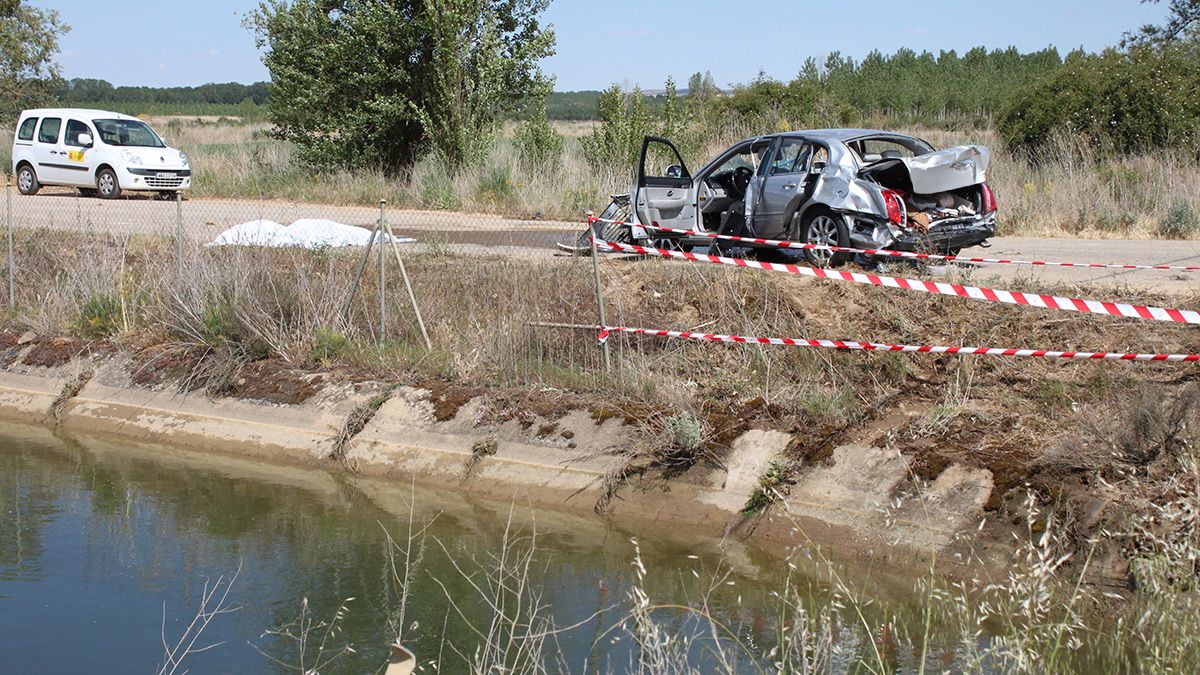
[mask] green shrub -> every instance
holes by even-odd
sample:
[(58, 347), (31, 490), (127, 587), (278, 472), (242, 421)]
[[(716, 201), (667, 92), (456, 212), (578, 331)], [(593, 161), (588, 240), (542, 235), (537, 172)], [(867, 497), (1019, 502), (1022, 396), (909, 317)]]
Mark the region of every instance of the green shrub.
[(557, 170), (561, 166), (564, 147), (564, 139), (548, 122), (545, 100), (543, 98), (536, 107), (532, 116), (518, 127), (514, 140), (520, 162), (526, 170), (532, 172)]
[(122, 324), (121, 319), (121, 304), (119, 299), (111, 294), (98, 294), (90, 297), (83, 306), (76, 327), (84, 336), (92, 338), (105, 338), (118, 332)]
[(1027, 152), (1036, 158), (1036, 151), (1060, 131), (1085, 135), (1092, 141), (1127, 153), (1155, 147), (1191, 147), (1200, 135), (1200, 98), (1195, 93), (1200, 86), (1200, 65), (1186, 50), (1171, 47), (1160, 49), (1143, 48), (1127, 52), (1107, 51), (1103, 54), (1076, 58), (1042, 82), (1009, 98), (997, 118), (997, 128), (1009, 147)]
[(601, 94), (599, 105), (601, 122), (593, 131), (592, 136), (581, 139), (584, 156), (594, 169), (615, 169), (632, 173), (639, 154), (644, 136), (652, 132), (654, 116), (642, 91), (636, 87), (627, 95), (621, 91), (620, 85), (614, 85)]
[(1200, 229), (1200, 217), (1190, 203), (1181, 199), (1175, 202), (1164, 217), (1160, 219), (1156, 233), (1162, 238), (1175, 239), (1191, 239)]

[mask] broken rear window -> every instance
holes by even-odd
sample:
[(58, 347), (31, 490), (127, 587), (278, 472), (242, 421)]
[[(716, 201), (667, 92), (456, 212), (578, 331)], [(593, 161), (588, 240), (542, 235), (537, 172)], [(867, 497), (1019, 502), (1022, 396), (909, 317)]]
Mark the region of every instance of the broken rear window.
[(933, 147), (922, 141), (915, 139), (881, 138), (869, 138), (855, 141), (848, 144), (863, 162), (867, 164), (885, 159), (906, 158), (928, 153), (933, 151)]

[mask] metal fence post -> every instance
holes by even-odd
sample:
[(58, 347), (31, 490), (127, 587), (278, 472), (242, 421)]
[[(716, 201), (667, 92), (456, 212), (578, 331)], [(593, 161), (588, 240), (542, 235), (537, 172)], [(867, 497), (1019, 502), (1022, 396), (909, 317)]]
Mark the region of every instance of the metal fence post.
[(5, 180), (6, 209), (7, 266), (9, 304), (10, 308), (15, 306), (15, 282), (14, 259), (12, 203), (12, 175)]
[[(379, 334), (379, 343), (382, 345), (385, 339), (386, 325), (386, 283), (385, 266), (386, 258), (382, 240), (381, 240), (378, 253), (379, 259), (379, 278), (380, 314), (379, 323), (380, 327)], [(377, 228), (378, 236), (382, 238), (385, 227), (385, 210), (386, 200), (380, 200), (380, 215), (379, 220), (380, 226)]]
[[(591, 254), (599, 318), (601, 329), (607, 326), (605, 306), (598, 262), (598, 251), (596, 241), (596, 226), (595, 222), (589, 222)], [(611, 359), (609, 342), (605, 340), (602, 345), (605, 372), (611, 372)], [(586, 214), (590, 219), (593, 215), (590, 211)]]
[[(383, 217), (380, 218), (381, 234), (386, 233), (388, 240), (388, 246), (392, 251), (403, 281), (405, 285), (413, 312), (427, 349), (432, 351), (433, 346), (426, 327), (410, 278), (407, 273), (405, 264), (399, 251), (398, 237)], [(384, 244), (381, 240), (381, 252)]]
[(179, 280), (183, 278), (183, 260), (184, 254), (183, 237), (182, 198), (182, 193), (178, 191), (175, 193), (176, 213), (176, 247), (178, 276)]

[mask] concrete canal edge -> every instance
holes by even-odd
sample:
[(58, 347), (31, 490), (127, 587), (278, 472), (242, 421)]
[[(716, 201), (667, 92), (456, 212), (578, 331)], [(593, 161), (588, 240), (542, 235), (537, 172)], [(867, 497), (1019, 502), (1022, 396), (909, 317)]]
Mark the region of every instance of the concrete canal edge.
[[(326, 385), (301, 405), (282, 405), (132, 385), (126, 364), (116, 357), (103, 360), (78, 360), (58, 368), (0, 372), (0, 419), (53, 427), (57, 433), (168, 445), (206, 453), (336, 472), (384, 500), (413, 481), (434, 487), (450, 501), (456, 489), (476, 497), (523, 502), (590, 518), (608, 474), (623, 463), (623, 453), (636, 439), (619, 417), (597, 421), (586, 411), (573, 411), (554, 421), (532, 420), (481, 423), (480, 397), (468, 401), (449, 419), (438, 421), (427, 390), (370, 383)], [(792, 436), (777, 431), (750, 430), (734, 441), (723, 468), (695, 469), (662, 485), (623, 487), (605, 517), (631, 531), (650, 525), (680, 537), (701, 536), (727, 544), (785, 551), (796, 545), (815, 544), (849, 554), (899, 561), (925, 560), (932, 552), (947, 551), (961, 560), (965, 558), (963, 543), (976, 530), (993, 485), (989, 471), (952, 465), (917, 490), (906, 459), (894, 451), (851, 442), (836, 448), (830, 461), (810, 468), (767, 513), (746, 518), (741, 512), (773, 460), (786, 450)], [(346, 439), (347, 420), (357, 413), (364, 422)], [(337, 461), (331, 458), (340, 436), (344, 451)]]

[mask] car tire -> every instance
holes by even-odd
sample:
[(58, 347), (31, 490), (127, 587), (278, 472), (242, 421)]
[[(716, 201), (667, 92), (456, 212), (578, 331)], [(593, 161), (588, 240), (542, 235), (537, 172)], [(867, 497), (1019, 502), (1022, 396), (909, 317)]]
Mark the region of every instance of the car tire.
[(35, 171), (31, 165), (27, 164), (23, 164), (18, 168), (17, 175), (17, 183), (18, 191), (23, 195), (34, 195), (39, 191), (41, 186), (39, 182)]
[[(850, 247), (849, 230), (843, 217), (825, 209), (821, 209), (807, 213), (801, 221), (797, 237), (793, 238), (807, 244), (819, 244), (843, 247)], [(846, 253), (809, 249), (804, 249), (803, 254), (811, 266), (823, 268), (840, 266), (852, 256)], [(798, 213), (793, 220), (800, 218)]]
[(116, 199), (120, 197), (122, 192), (116, 173), (111, 168), (103, 168), (97, 173), (96, 184), (96, 189), (98, 194), (101, 199)]

